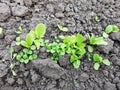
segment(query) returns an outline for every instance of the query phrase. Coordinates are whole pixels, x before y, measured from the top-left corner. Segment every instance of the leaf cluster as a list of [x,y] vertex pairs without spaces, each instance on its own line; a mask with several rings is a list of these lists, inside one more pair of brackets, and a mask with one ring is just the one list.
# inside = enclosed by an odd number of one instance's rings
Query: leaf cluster
[[23,51],[20,52],[16,57],[16,58],[18,61],[26,64],[30,61],[37,58],[37,55],[32,53],[34,52],[33,51],[29,49],[25,48],[24,47]]
[[93,57],[94,63],[95,61],[94,65],[94,69],[97,70],[99,69],[101,64],[106,64],[104,65],[110,66],[110,61],[106,59],[104,59],[98,54],[94,54]]
[[29,48],[33,50],[37,48],[38,50],[40,47],[40,43],[44,40],[40,39],[45,36],[44,35],[46,32],[46,26],[43,24],[41,23],[37,25],[34,32],[34,30],[31,30],[27,35],[25,39],[26,40],[21,40],[21,45],[24,47]]

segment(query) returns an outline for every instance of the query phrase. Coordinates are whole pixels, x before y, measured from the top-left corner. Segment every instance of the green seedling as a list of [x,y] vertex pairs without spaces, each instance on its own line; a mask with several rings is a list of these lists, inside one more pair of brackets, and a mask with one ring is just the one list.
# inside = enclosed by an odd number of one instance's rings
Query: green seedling
[[15,64],[13,63],[10,64],[10,69],[13,75],[13,76],[17,76],[16,72],[13,70],[15,66]]
[[76,68],[79,68],[80,64],[80,60],[86,52],[85,47],[86,46],[84,42],[86,40],[85,37],[84,38],[81,34],[77,34],[77,35],[70,36],[66,36],[63,40],[63,41],[66,46],[66,53],[67,53],[71,54],[70,61],[73,65],[75,69]]
[[21,26],[18,28],[18,31],[14,31],[18,34],[20,34],[24,31],[23,30]]
[[100,20],[98,16],[95,16],[95,20],[96,22],[100,22]]
[[17,37],[16,40],[16,45],[20,45],[21,44],[21,40],[20,37]]
[[93,57],[94,63],[95,61],[94,65],[94,69],[97,70],[99,69],[101,64],[106,64],[104,65],[110,66],[110,61],[106,59],[103,59],[100,55],[96,54],[94,54]]
[[32,50],[30,50],[26,48],[22,50],[24,51],[22,52],[20,52],[16,57],[16,59],[20,62],[27,64],[29,61],[37,58],[37,55],[35,54],[33,54]]
[[[35,29],[35,31],[31,30],[26,37],[26,40],[25,41],[21,41],[21,45],[27,48],[31,48],[32,48],[32,50],[35,49],[35,46],[34,49],[33,46],[32,45],[34,44],[38,50],[40,47],[40,43],[44,40],[40,39],[45,36],[44,35],[46,32],[46,26],[43,24],[41,23],[37,25]],[[32,46],[32,47],[31,47],[31,46]]]
[[14,48],[12,46],[10,49],[11,59],[14,60],[14,58],[15,58],[17,54],[15,53],[14,52]]
[[108,25],[105,29],[105,33],[109,34],[113,32],[118,32],[119,30],[118,26],[114,25]]
[[61,58],[65,53],[65,44],[64,43],[59,43],[55,42],[47,44],[46,48],[47,46],[47,52],[49,52],[53,55],[52,56],[51,58],[57,63],[60,57]]
[[90,45],[107,45],[107,43],[108,42],[104,41],[103,37],[95,37],[92,33],[92,35],[89,39]]
[[34,34],[35,33],[31,33],[31,32],[27,34],[25,41],[23,40],[21,40],[21,45],[27,48],[30,48],[32,45],[35,39]]
[[57,25],[59,29],[60,30],[66,32],[68,31],[68,28],[66,27],[61,26],[63,25]]

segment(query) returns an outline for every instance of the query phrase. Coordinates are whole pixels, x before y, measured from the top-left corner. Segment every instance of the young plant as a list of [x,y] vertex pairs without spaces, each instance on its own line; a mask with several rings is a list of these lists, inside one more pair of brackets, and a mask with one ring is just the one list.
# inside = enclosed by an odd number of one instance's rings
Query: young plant
[[80,60],[86,52],[85,48],[86,44],[83,42],[86,40],[85,37],[84,38],[81,34],[77,34],[77,35],[70,36],[66,36],[63,40],[63,41],[66,46],[66,53],[70,53],[71,54],[70,61],[73,65],[75,69],[76,68],[79,68],[80,64]]
[[92,33],[92,37],[91,35],[89,39],[90,45],[107,45],[107,43],[108,42],[104,41],[103,37],[95,37]]
[[68,31],[68,28],[66,27],[61,26],[63,25],[58,25],[59,30],[66,32]]
[[20,34],[24,31],[23,30],[21,26],[18,28],[18,31],[14,31],[18,34]]
[[21,44],[21,40],[20,37],[17,37],[16,40],[16,45],[20,45]]
[[93,57],[94,63],[95,61],[94,65],[94,69],[97,70],[99,69],[101,64],[106,64],[104,65],[110,66],[110,61],[106,59],[104,59],[98,54],[94,54]]
[[17,76],[16,72],[13,70],[15,66],[15,63],[11,63],[10,65],[10,69],[13,75],[13,76]]
[[108,34],[112,33],[113,32],[118,32],[119,30],[118,26],[114,25],[108,25],[105,29],[105,33]]
[[47,52],[49,52],[53,55],[52,56],[51,58],[57,63],[60,57],[61,58],[65,53],[65,47],[66,47],[64,43],[59,43],[58,39],[57,41],[56,41],[52,43],[46,44]]
[[19,53],[16,57],[16,59],[20,62],[27,64],[29,61],[37,58],[37,55],[32,53],[34,52],[33,51],[29,49],[25,48],[24,50],[23,48],[23,51]]
[[95,16],[95,20],[96,22],[100,22],[100,20],[98,16]]
[[40,47],[40,43],[44,41],[40,38],[44,37],[44,35],[46,32],[46,26],[43,24],[41,23],[37,25],[34,32],[32,29],[28,34],[27,33],[26,40],[24,41],[25,40],[21,41],[21,45],[27,48],[35,47],[32,45],[35,45],[38,50]]
[[12,46],[10,49],[11,59],[14,60],[14,58],[15,58],[17,54],[15,53],[14,52],[14,48]]

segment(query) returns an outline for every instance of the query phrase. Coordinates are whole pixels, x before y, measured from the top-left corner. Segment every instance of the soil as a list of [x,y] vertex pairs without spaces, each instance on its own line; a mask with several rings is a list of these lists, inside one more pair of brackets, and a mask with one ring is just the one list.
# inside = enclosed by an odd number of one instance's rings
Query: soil
[[[42,23],[46,24],[47,28],[47,32],[44,38],[52,41],[56,35],[70,35],[78,33],[78,32],[84,35],[87,33],[93,33],[96,35],[102,35],[103,32],[106,26],[110,24],[114,24],[120,27],[120,0],[0,0],[0,27],[2,27],[4,31],[4,36],[0,37],[0,90],[120,90],[120,35],[117,33],[112,34],[109,38],[110,43],[108,46],[100,48],[100,52],[102,56],[109,59],[111,63],[109,67],[102,65],[98,71],[93,70],[93,61],[88,61],[85,56],[81,61],[81,65],[79,69],[74,69],[72,65],[68,61],[70,55],[65,55],[59,62],[58,64],[54,63],[50,58],[50,54],[45,52],[45,47],[41,48],[39,52],[39,58],[27,64],[23,64],[11,59],[11,56],[9,50],[10,47],[15,45],[15,39],[17,36],[15,32],[19,26],[23,26],[23,34],[19,37],[25,38],[26,33],[30,30],[35,28],[38,23]],[[68,27],[70,31],[66,32],[60,32],[57,27],[57,23]],[[17,73],[17,76],[13,76],[10,69],[10,63],[15,63],[14,71]],[[100,18],[100,22],[95,22],[95,16],[98,16]],[[15,47],[18,52],[22,47]]]

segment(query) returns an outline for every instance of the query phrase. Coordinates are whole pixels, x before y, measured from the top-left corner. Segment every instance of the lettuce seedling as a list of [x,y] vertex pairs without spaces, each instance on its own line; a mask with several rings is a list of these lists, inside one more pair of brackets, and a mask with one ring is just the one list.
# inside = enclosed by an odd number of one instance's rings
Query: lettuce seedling
[[92,33],[92,37],[91,35],[89,39],[90,45],[107,45],[107,43],[108,42],[104,41],[103,37],[95,37]]
[[105,33],[109,34],[113,32],[118,32],[119,30],[118,26],[114,25],[108,25],[105,29]]
[[[25,41],[24,40],[21,41],[21,45],[27,48],[31,48],[33,50],[36,49],[36,48],[39,49],[40,48],[40,44],[43,40],[41,38],[44,37],[44,35],[46,33],[46,26],[43,24],[41,23],[36,26],[35,31],[33,30],[30,31],[30,32],[27,34]],[[32,45],[35,45],[35,46]],[[36,47],[35,46],[36,46]]]
[[71,54],[70,61],[74,67],[75,68],[79,68],[80,64],[80,60],[86,52],[85,48],[86,44],[84,42],[86,41],[85,37],[80,34],[75,35],[69,36],[64,37],[63,41],[66,46],[65,50],[66,48],[66,53],[70,53]]
[[93,57],[94,63],[95,61],[94,65],[94,69],[97,70],[99,69],[101,64],[106,64],[104,65],[110,66],[110,61],[106,59],[104,59],[98,54],[94,54]]
[[35,38],[33,33],[28,33],[24,42],[24,40],[21,40],[21,45],[27,48],[30,48],[32,45],[35,39]]
[[68,28],[66,27],[60,26],[62,25],[57,25],[59,29],[60,30],[66,32],[68,31]]

